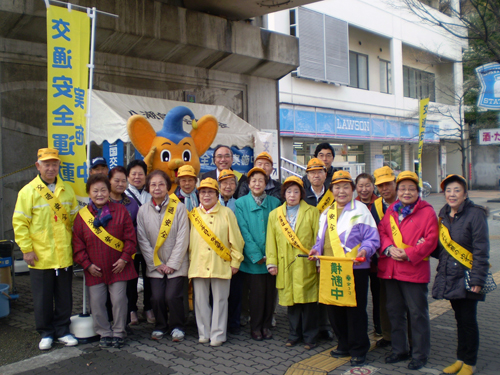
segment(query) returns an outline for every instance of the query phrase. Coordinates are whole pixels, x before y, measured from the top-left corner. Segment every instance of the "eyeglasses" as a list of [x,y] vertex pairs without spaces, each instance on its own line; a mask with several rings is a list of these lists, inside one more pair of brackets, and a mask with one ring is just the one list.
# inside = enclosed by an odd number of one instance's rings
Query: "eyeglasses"
[[214,190],[210,190],[206,191],[200,191],[199,193],[200,197],[202,195],[215,195],[218,193]]
[[156,189],[157,187],[160,188],[166,187],[166,184],[164,183],[160,183],[158,184],[150,184],[150,189]]
[[233,157],[229,154],[222,155],[220,154],[218,155],[216,155],[215,158],[218,159],[229,159]]

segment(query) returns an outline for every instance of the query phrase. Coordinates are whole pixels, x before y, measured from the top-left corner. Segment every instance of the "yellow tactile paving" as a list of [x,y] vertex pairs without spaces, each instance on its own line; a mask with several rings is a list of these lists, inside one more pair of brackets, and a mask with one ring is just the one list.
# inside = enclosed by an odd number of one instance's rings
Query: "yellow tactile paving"
[[[330,352],[333,348],[324,351],[309,358],[293,364],[287,371],[285,375],[313,375],[326,374],[343,365],[349,361],[351,357],[348,357],[337,359],[330,356]],[[451,310],[451,305],[448,300],[438,300],[428,305],[430,318],[432,320],[436,318],[450,310]],[[373,336],[370,336],[371,344],[370,351],[376,347],[375,343],[378,339]],[[493,275],[496,283],[500,284],[500,271]]]

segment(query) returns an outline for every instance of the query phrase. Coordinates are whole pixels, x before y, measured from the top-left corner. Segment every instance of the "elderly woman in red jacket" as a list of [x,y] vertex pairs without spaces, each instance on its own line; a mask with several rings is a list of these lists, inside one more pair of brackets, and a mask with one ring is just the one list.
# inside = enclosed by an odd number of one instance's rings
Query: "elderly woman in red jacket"
[[[397,192],[398,200],[391,205],[379,225],[379,229],[381,242],[378,277],[386,280],[387,302],[387,309],[391,323],[392,353],[385,359],[385,363],[394,363],[411,358],[408,368],[416,371],[426,365],[430,350],[430,323],[427,298],[430,273],[429,255],[436,249],[438,238],[438,225],[436,215],[432,206],[419,198],[418,176],[413,172],[405,171],[400,173],[397,179]],[[408,341],[407,322],[407,310],[410,316],[413,350],[411,355]]]
[[[136,250],[136,234],[130,215],[125,207],[121,204],[109,201],[111,187],[107,176],[100,174],[95,174],[90,176],[87,182],[86,190],[90,198],[89,205],[81,209],[74,222],[72,243],[74,254],[74,261],[82,266],[85,270],[86,284],[89,288],[90,303],[95,331],[100,335],[100,346],[121,348],[124,343],[128,306],[126,293],[127,281],[138,277],[133,264],[132,257]],[[106,305],[108,290],[112,304],[113,326],[109,321]]]

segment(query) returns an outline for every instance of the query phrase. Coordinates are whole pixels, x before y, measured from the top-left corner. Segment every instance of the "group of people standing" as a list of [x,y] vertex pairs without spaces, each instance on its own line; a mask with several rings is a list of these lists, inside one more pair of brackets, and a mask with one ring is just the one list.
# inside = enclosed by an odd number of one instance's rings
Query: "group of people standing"
[[[393,346],[385,363],[394,363],[410,359],[408,368],[416,370],[424,367],[430,354],[430,324],[427,297],[430,278],[429,256],[439,257],[438,270],[432,293],[434,297],[450,299],[457,320],[458,338],[457,361],[442,371],[446,373],[472,374],[476,363],[479,339],[476,316],[477,302],[485,299],[481,291],[488,273],[489,241],[485,210],[468,200],[466,179],[457,175],[448,176],[441,185],[447,202],[437,218],[433,208],[419,197],[419,181],[415,172],[403,171],[396,177],[389,166],[375,170],[374,175],[362,174],[354,181],[348,171],[333,169],[334,150],[328,143],[318,145],[303,178],[288,177],[283,184],[270,178],[273,168],[272,157],[265,152],[256,156],[253,168],[244,176],[231,169],[232,153],[229,147],[219,145],[214,152],[215,170],[198,179],[190,165],[180,166],[175,182],[159,169],[146,174],[146,164],[135,160],[129,166],[91,174],[87,182],[90,204],[79,211],[71,188],[57,177],[59,164],[58,150],[40,149],[36,165],[40,174],[20,191],[13,218],[16,239],[30,267],[37,329],[42,335],[40,349],[50,349],[54,337],[67,345],[77,345],[77,340],[68,332],[71,309],[71,277],[73,260],[84,268],[95,330],[101,336],[100,346],[122,347],[128,323],[137,325],[137,281],[139,269],[143,269],[145,314],[148,321],[155,324],[151,339],[159,340],[169,333],[173,341],[183,341],[188,305],[188,280],[192,280],[194,309],[200,342],[220,347],[227,339],[228,329],[239,329],[242,302],[248,301],[251,338],[258,341],[272,338],[272,323],[277,297],[280,305],[288,307],[289,335],[285,345],[291,347],[303,340],[305,349],[316,348],[318,337],[332,338],[332,328],[338,340],[338,346],[330,352],[333,357],[351,357],[351,365],[364,365],[369,348],[367,304],[369,285],[373,296],[375,332],[382,336],[376,346]],[[316,261],[320,255],[352,258],[357,306],[351,307],[319,304],[319,265]],[[174,194],[169,195],[173,182],[178,185]],[[375,185],[381,197],[374,195]]]

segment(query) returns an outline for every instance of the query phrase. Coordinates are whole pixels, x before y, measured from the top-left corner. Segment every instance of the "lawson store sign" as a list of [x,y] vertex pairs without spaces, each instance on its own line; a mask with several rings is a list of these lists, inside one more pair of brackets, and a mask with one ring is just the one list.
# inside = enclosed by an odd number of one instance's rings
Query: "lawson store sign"
[[[334,113],[330,112],[312,111],[301,110],[296,108],[280,108],[280,133],[283,137],[287,135],[293,136],[310,137],[332,137],[350,139],[358,139],[388,141],[396,141],[417,142],[419,129],[418,120],[414,121],[403,121],[396,118],[384,117],[364,117],[338,112]],[[427,142],[439,142],[439,125],[428,121],[426,127],[424,140]]]

